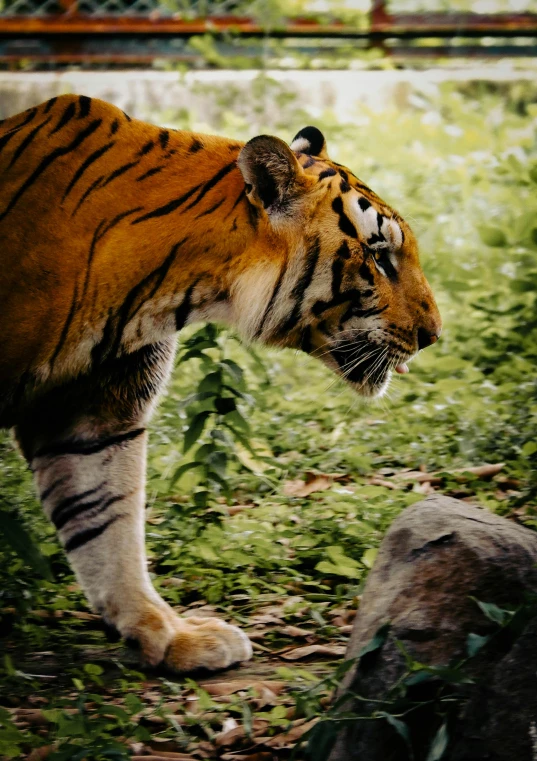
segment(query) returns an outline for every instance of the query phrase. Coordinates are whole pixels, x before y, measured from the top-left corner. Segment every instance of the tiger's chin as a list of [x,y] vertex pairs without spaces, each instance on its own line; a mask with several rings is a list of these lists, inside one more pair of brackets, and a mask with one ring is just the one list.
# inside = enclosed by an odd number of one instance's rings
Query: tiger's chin
[[326,364],[349,384],[357,394],[363,397],[372,399],[381,397],[386,393],[390,383],[395,363],[394,357],[387,353],[383,346],[370,346],[362,354],[357,356],[355,350],[346,346],[340,348],[336,346],[323,358]]
[[353,382],[347,379],[347,381],[352,388],[362,397],[371,399],[380,398],[385,395],[389,387],[392,376],[392,371],[387,369],[385,376],[381,379],[375,379],[375,382],[366,381],[361,383]]

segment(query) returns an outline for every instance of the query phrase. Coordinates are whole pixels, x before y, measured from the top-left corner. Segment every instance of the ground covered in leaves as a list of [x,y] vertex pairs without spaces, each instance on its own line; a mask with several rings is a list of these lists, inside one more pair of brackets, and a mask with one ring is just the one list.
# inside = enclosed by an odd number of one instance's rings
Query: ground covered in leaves
[[[30,476],[7,434],[0,434],[0,557],[0,758],[60,759],[245,759],[261,761],[294,757],[324,761],[323,747],[307,747],[308,732],[323,713],[337,675],[365,579],[387,526],[402,509],[434,490],[462,498],[534,527],[537,523],[537,389],[534,372],[537,349],[537,107],[532,86],[471,84],[409,99],[405,109],[376,115],[362,109],[352,124],[340,124],[332,113],[315,116],[324,127],[332,157],[348,165],[413,224],[445,323],[442,340],[412,363],[410,376],[396,378],[387,397],[367,406],[317,361],[295,353],[247,349],[227,332],[196,325],[183,335],[176,373],[152,426],[147,508],[150,567],[159,592],[184,615],[219,615],[244,627],[254,643],[255,661],[225,674],[180,676],[140,670],[136,652],[110,639],[100,620],[89,611],[58,544],[34,497]],[[288,138],[311,119],[265,79],[253,94],[254,114],[238,115],[234,104],[222,105],[221,132],[241,138],[268,130]],[[270,123],[271,112],[262,105],[278,95],[285,106],[281,124]],[[191,114],[166,114],[169,123],[203,129]],[[32,551],[20,528],[20,518],[41,552]]]

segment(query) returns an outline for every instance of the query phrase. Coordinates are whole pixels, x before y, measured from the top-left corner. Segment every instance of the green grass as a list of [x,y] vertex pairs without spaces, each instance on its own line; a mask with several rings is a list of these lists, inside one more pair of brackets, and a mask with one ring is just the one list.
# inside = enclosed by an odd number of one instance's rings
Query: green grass
[[[325,131],[331,156],[349,166],[412,223],[421,245],[423,266],[435,292],[444,321],[443,339],[412,362],[410,375],[396,378],[386,399],[364,403],[318,362],[295,352],[256,349],[258,359],[225,332],[220,334],[204,370],[197,358],[180,364],[152,424],[148,479],[148,548],[156,585],[165,598],[183,610],[200,600],[252,630],[255,613],[276,605],[281,621],[310,629],[316,642],[343,644],[345,639],[331,612],[354,610],[377,547],[394,517],[424,494],[416,483],[394,490],[378,484],[407,469],[446,472],[440,491],[467,498],[501,514],[514,516],[531,527],[537,526],[537,387],[534,370],[537,353],[537,114],[532,87],[477,84],[444,89],[438,97],[415,97],[406,110],[374,114],[362,109],[352,124],[340,124],[331,112],[314,119]],[[36,501],[30,476],[7,433],[0,434],[0,479],[3,504],[20,513],[52,567],[56,582],[41,580],[5,543],[0,550],[0,633],[4,653],[0,706],[28,705],[29,695],[44,695],[47,707],[90,703],[90,728],[50,715],[45,728],[22,727],[22,739],[0,714],[0,756],[17,757],[18,750],[60,740],[55,759],[73,758],[88,745],[87,758],[112,758],[119,737],[138,743],[130,717],[138,706],[124,707],[123,694],[138,695],[149,712],[156,710],[141,676],[120,672],[125,652],[107,641],[98,626],[68,615],[87,609],[57,542]],[[225,467],[225,486],[206,477],[207,448],[198,455],[205,464],[171,483],[178,467],[196,457],[195,448],[183,455],[183,436],[201,403],[183,404],[211,367],[221,358],[233,360],[244,370],[244,398],[237,403],[251,430],[244,434],[261,458],[256,460],[233,436],[218,445],[227,457],[211,461]],[[145,722],[146,732],[183,748],[205,747],[222,724],[191,720],[188,730]],[[303,498],[286,496],[286,484],[311,472],[332,474],[332,487]],[[250,119],[231,103],[221,102],[221,132],[240,138],[251,136]],[[458,481],[449,473],[485,463],[506,463],[496,479]],[[283,98],[279,134],[290,139],[307,118]],[[155,691],[165,703],[193,689],[184,679],[164,681],[157,674]],[[261,644],[271,652],[300,642],[269,627]],[[53,652],[59,664],[37,678],[30,666],[34,653]],[[100,695],[105,707],[117,698],[127,713],[107,721],[97,699],[75,697],[87,693]],[[283,675],[298,690],[308,687],[307,674],[294,667]],[[226,713],[248,726],[248,713],[240,701],[226,704]],[[222,429],[223,419],[215,416],[200,443],[214,442],[208,431]],[[198,127],[192,115],[178,114],[165,119]],[[264,81],[255,85],[263,90],[277,98],[277,85]],[[42,619],[34,611],[63,611],[60,619]],[[287,725],[280,712],[271,718],[273,732]],[[255,119],[259,133],[268,117],[260,105]],[[270,663],[278,658],[263,650],[257,657]],[[34,660],[43,670],[47,656]]]

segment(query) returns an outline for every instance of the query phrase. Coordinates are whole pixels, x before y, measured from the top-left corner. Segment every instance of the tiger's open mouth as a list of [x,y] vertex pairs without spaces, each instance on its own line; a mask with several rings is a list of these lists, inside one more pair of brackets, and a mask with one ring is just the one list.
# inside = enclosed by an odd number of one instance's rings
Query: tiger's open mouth
[[346,343],[334,346],[329,352],[337,365],[337,372],[361,395],[371,397],[381,395],[386,389],[393,371],[402,374],[409,372],[407,364],[411,356],[397,352],[390,346],[370,343],[364,347]]

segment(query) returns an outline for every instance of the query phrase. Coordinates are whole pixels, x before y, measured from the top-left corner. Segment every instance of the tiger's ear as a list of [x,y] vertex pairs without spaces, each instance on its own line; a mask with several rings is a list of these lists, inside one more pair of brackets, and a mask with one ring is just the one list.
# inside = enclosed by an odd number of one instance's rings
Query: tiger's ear
[[326,141],[321,131],[313,126],[308,126],[299,131],[293,140],[290,146],[292,151],[306,154],[318,157],[322,159],[329,159],[326,147]]
[[300,194],[300,178],[304,176],[303,170],[293,153],[284,141],[276,137],[261,135],[250,140],[240,151],[238,159],[238,165],[246,184],[246,192],[250,201],[256,204],[260,203],[269,215],[280,212],[285,212],[285,207]]

